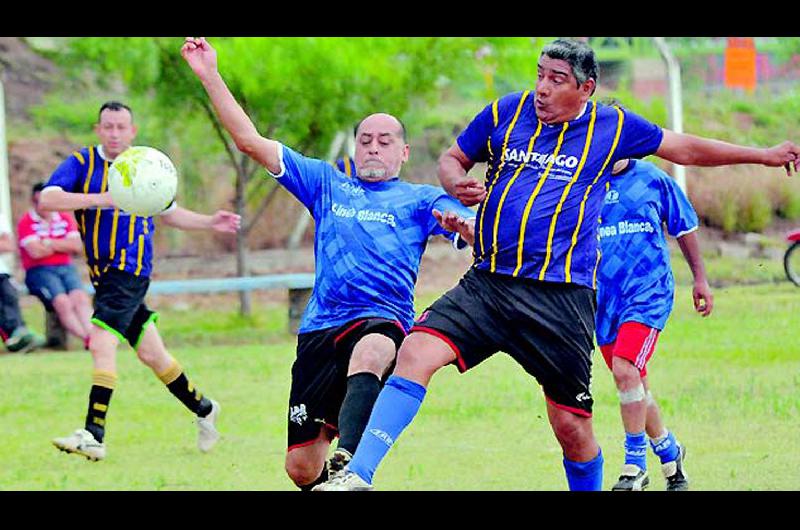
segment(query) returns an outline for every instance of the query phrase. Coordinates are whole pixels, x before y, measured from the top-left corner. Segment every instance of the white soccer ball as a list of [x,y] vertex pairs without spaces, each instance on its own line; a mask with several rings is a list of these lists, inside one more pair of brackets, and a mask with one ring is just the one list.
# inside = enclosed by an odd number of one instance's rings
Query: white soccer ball
[[145,146],[133,146],[121,153],[114,161],[109,170],[108,177],[108,188],[115,205],[128,213],[143,216],[150,216],[158,214],[167,208],[175,198],[177,189],[177,171],[169,157],[157,149]]

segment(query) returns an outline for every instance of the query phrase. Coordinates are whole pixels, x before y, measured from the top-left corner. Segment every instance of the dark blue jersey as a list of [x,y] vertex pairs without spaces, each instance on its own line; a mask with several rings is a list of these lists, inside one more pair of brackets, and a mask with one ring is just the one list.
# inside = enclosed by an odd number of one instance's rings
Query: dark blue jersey
[[660,145],[663,134],[661,128],[630,112],[589,101],[581,115],[571,121],[551,126],[538,120],[534,106],[535,92],[527,91],[508,95],[487,106],[478,114],[457,139],[459,147],[473,162],[487,162],[486,184],[487,195],[478,208],[474,255],[477,268],[501,274],[558,282],[575,283],[593,288],[595,272],[598,262],[597,223],[605,192],[604,187],[615,161],[626,158],[638,158],[654,153]]

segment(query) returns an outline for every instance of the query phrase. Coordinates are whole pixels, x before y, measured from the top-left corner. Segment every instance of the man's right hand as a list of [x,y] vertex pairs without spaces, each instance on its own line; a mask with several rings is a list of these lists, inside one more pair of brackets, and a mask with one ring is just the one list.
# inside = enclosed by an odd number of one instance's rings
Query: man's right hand
[[111,196],[110,192],[106,192],[102,193],[96,194],[96,202],[95,207],[100,208],[114,208],[116,207]]
[[202,79],[211,74],[217,72],[217,54],[213,47],[202,37],[186,37],[183,45],[181,49],[181,54],[186,61],[197,76]]
[[454,184],[454,195],[464,206],[472,206],[481,202],[486,195],[486,189],[482,181],[472,177],[466,177]]

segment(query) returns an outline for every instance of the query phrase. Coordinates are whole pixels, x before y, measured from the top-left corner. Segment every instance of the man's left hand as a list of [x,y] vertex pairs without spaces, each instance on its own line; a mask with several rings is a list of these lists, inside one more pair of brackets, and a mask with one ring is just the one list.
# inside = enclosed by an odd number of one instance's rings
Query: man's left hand
[[474,246],[475,234],[475,218],[465,219],[454,212],[448,211],[443,213],[435,209],[431,212],[435,218],[444,229],[448,231],[458,233],[463,240],[467,242],[470,246]]
[[241,216],[231,212],[223,210],[219,210],[212,215],[211,222],[211,226],[214,231],[225,233],[235,233],[240,229],[241,223]]

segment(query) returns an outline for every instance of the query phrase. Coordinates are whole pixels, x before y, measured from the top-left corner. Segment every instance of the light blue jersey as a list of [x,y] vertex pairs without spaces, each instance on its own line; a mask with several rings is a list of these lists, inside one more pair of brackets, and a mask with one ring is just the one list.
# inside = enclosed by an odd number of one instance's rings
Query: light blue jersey
[[671,177],[649,162],[631,160],[628,167],[618,175],[612,178],[608,186],[600,221],[599,236],[602,255],[597,278],[598,289],[597,294],[596,332],[598,345],[614,343],[620,324],[629,321],[634,321],[662,331],[674,304],[674,281],[663,226],[669,235],[677,238],[698,229],[698,217],[687,197]]
[[432,210],[454,211],[466,218],[474,217],[475,213],[450,196],[440,187],[409,183],[396,178],[381,182],[371,182],[349,177],[327,162],[304,156],[285,146],[281,147],[281,173],[274,177],[308,209],[315,222],[315,286],[299,327],[300,333],[338,326],[358,318],[370,316],[397,320],[407,332],[414,321],[414,289],[422,255],[431,236],[447,234],[433,217]]

